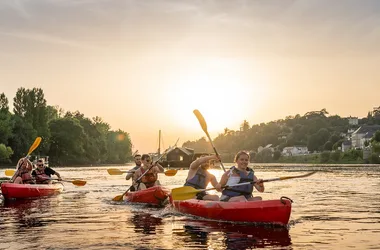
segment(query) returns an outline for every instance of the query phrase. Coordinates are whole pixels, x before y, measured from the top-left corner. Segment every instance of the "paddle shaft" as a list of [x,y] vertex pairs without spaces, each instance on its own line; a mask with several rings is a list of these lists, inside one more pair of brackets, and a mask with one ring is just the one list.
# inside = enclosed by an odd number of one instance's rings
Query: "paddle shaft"
[[[315,173],[316,172],[312,172],[304,175],[294,176],[281,177],[268,179],[265,179],[259,182],[269,182],[283,180],[296,178],[300,178],[309,176]],[[249,182],[240,183],[232,185],[226,185],[221,187],[222,189],[236,186],[246,185],[249,184],[253,184],[258,182],[260,181],[253,181]],[[199,189],[197,192],[199,191],[200,192],[211,190],[217,189],[215,188],[209,188],[207,189]]]

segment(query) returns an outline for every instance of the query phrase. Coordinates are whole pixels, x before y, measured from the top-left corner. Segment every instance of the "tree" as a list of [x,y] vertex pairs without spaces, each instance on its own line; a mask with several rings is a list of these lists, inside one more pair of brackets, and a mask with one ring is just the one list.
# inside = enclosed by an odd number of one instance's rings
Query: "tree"
[[5,162],[9,163],[10,162],[10,158],[13,153],[13,152],[11,148],[4,145],[5,144],[0,144],[0,162]]
[[250,127],[248,122],[245,120],[244,120],[240,127],[240,130],[244,132],[248,131]]

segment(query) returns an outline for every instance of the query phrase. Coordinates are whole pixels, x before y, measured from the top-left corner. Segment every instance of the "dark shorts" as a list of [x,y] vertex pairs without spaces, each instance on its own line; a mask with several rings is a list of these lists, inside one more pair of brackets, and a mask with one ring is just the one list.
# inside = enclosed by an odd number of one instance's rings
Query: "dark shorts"
[[201,192],[196,194],[196,199],[201,200],[203,200],[203,197],[207,195],[207,193],[205,192]]

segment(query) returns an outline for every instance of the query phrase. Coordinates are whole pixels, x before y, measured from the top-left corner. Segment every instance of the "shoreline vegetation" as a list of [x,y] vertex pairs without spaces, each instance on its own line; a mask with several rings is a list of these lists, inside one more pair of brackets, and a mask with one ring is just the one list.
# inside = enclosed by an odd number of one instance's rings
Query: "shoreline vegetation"
[[[13,113],[9,111],[8,99],[4,93],[0,93],[0,166],[14,166],[19,159],[24,156],[31,144],[37,136],[42,137],[42,142],[34,153],[33,158],[43,155],[50,157],[49,162],[52,167],[67,166],[95,166],[124,165],[133,161],[132,152],[133,145],[129,133],[121,130],[111,130],[110,125],[97,116],[92,118],[88,118],[78,111],[73,112],[65,111],[58,106],[52,106],[48,105],[41,88],[26,89],[22,87],[17,90],[13,103]],[[324,109],[317,111],[310,111],[303,115],[288,116],[282,119],[250,126],[245,119],[238,130],[224,129],[213,141],[221,156],[223,162],[233,162],[234,155],[241,150],[246,150],[250,152],[252,163],[263,163],[284,164],[289,163],[312,164],[380,164],[380,129],[370,138],[366,138],[364,148],[354,148],[342,150],[343,143],[350,139],[350,133],[362,126],[380,125],[380,106],[368,112],[367,116],[362,118],[342,117],[335,115],[331,115]],[[203,137],[197,140],[184,142],[182,147],[192,148],[196,152],[214,153],[210,142]],[[287,147],[302,147],[313,153],[294,156],[284,156],[282,150]],[[352,123],[353,118],[357,123]]]

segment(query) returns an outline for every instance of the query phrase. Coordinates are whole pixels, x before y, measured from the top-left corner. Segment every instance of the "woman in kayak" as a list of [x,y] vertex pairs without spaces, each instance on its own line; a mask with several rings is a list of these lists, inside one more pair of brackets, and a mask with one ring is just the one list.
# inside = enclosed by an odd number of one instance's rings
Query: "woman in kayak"
[[[254,171],[248,167],[250,157],[249,152],[241,151],[236,154],[235,159],[237,166],[234,166],[229,170],[223,174],[219,183],[216,188],[217,190],[222,192],[221,201],[227,201],[231,202],[242,201],[247,201],[262,200],[261,196],[253,197],[252,194],[254,187],[260,192],[264,192],[264,186],[262,180],[257,178],[254,174]],[[226,188],[222,191],[221,187],[226,185],[231,186],[240,183],[251,182],[255,180],[255,184],[249,184],[238,186]]]
[[33,168],[33,164],[26,158],[21,158],[18,162],[17,164],[18,168],[16,172],[12,178],[11,177],[11,182],[15,183],[16,184],[33,184],[35,183],[32,177],[31,172]]
[[51,184],[52,182],[51,175],[55,175],[57,176],[59,181],[61,180],[61,177],[59,173],[50,168],[45,166],[45,164],[44,159],[38,159],[37,164],[37,169],[33,170],[32,175],[35,179],[37,184]]
[[[212,160],[220,160],[216,155],[208,156],[203,155],[199,158],[191,163],[189,169],[188,175],[184,186],[189,186],[193,187],[197,189],[206,189],[207,185],[211,183],[213,187],[216,187],[218,183],[214,175],[208,172]],[[219,201],[219,195],[212,195],[205,192],[197,193],[196,198],[199,200],[206,200]]]
[[[143,174],[143,176],[140,180],[135,186],[135,190],[141,190],[155,186],[159,186],[160,184],[159,180],[158,179],[158,173],[163,173],[164,169],[157,161],[153,167],[151,158],[149,154],[143,154],[141,157],[142,164],[140,168],[136,170],[136,171],[134,175],[134,179],[137,181]],[[145,175],[144,173],[149,169],[149,170]]]

